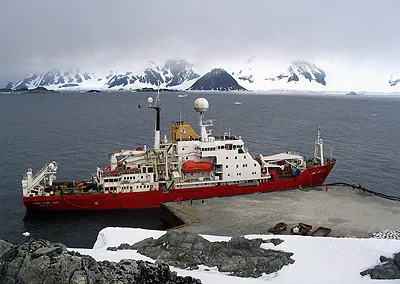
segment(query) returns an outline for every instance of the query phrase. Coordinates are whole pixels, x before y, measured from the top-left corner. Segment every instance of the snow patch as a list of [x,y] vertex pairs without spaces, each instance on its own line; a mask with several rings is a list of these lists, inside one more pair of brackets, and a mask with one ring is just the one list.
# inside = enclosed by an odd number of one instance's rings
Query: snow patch
[[[187,270],[171,267],[171,270],[177,271],[178,275],[195,277],[201,279],[202,283],[238,284],[243,283],[295,283],[299,284],[318,283],[332,284],[341,283],[376,283],[375,279],[371,280],[369,276],[361,277],[360,272],[366,269],[374,267],[378,262],[381,255],[389,257],[400,251],[400,241],[396,240],[374,239],[338,238],[283,235],[246,235],[248,239],[259,238],[266,239],[279,238],[285,241],[276,247],[271,243],[261,244],[261,248],[281,250],[294,253],[295,263],[285,267],[279,271],[256,279],[234,277],[218,272],[216,268],[201,266],[199,270]],[[93,257],[98,261],[106,260],[118,262],[123,259],[145,260],[153,262],[155,261],[132,250],[108,251],[107,247],[117,247],[123,243],[133,244],[148,237],[158,238],[167,232],[161,231],[130,228],[106,228],[100,231],[93,249],[70,249]],[[231,237],[203,235],[208,241],[229,241]],[[397,280],[379,280],[379,284],[394,283]]]

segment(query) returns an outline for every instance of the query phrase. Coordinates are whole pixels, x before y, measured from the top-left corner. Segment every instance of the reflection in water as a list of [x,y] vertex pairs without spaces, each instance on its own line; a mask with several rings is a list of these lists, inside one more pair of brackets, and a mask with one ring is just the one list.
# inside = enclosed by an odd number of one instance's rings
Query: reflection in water
[[166,213],[160,208],[153,208],[151,209],[115,210],[103,211],[81,211],[59,212],[27,212],[24,218],[24,230],[30,233],[32,238],[37,239],[44,239],[49,241],[62,243],[69,247],[75,247],[92,248],[96,240],[99,231],[106,227],[136,227],[148,229],[164,230],[168,229],[168,225],[163,220],[162,215]]

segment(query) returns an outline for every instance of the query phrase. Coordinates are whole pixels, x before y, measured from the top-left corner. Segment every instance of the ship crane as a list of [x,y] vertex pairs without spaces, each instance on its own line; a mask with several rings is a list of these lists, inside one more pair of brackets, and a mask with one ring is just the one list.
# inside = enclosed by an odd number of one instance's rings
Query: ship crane
[[58,164],[54,161],[52,162],[47,164],[37,173],[33,176],[32,168],[28,168],[27,173],[23,176],[22,183],[23,195],[25,196],[29,196],[29,195],[35,187],[39,185],[43,182],[47,185],[52,186],[53,182],[56,178],[56,174],[58,166]]

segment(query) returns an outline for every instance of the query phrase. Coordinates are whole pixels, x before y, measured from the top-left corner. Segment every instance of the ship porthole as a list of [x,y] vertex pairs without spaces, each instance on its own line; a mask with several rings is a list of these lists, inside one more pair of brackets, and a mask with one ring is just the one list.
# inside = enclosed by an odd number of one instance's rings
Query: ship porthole
[[99,204],[96,200],[95,205],[97,206]]

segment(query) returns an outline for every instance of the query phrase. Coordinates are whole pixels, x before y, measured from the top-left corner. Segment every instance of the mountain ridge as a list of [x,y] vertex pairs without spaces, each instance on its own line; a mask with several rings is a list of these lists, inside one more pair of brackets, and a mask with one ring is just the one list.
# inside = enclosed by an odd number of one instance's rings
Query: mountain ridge
[[[356,71],[356,77],[351,78],[347,73],[338,71],[334,72],[328,71],[326,66],[322,68],[311,62],[304,60],[294,60],[285,64],[276,65],[258,61],[253,57],[245,63],[224,69],[236,83],[232,82],[230,87],[225,87],[223,81],[232,79],[227,77],[221,81],[219,86],[211,84],[207,87],[214,90],[241,89],[236,86],[253,91],[278,91],[301,92],[306,91],[317,92],[340,91],[347,92],[353,90],[365,92],[367,90],[376,91],[369,86],[378,86],[378,91],[391,92],[400,91],[400,77],[393,74],[385,80],[383,75],[378,78],[368,78]],[[205,75],[218,68],[203,70],[181,58],[166,59],[161,65],[151,61],[144,67],[135,71],[118,72],[113,70],[101,73],[80,71],[80,69],[70,70],[51,69],[40,74],[30,74],[15,83],[10,82],[7,87],[12,89],[45,87],[50,90],[66,91],[70,90],[75,91],[85,91],[93,89],[100,90],[126,90],[157,89],[159,84],[161,88],[173,90],[188,90]],[[218,73],[214,72],[212,81],[217,82]],[[354,84],[355,80],[365,80],[365,83]]]

